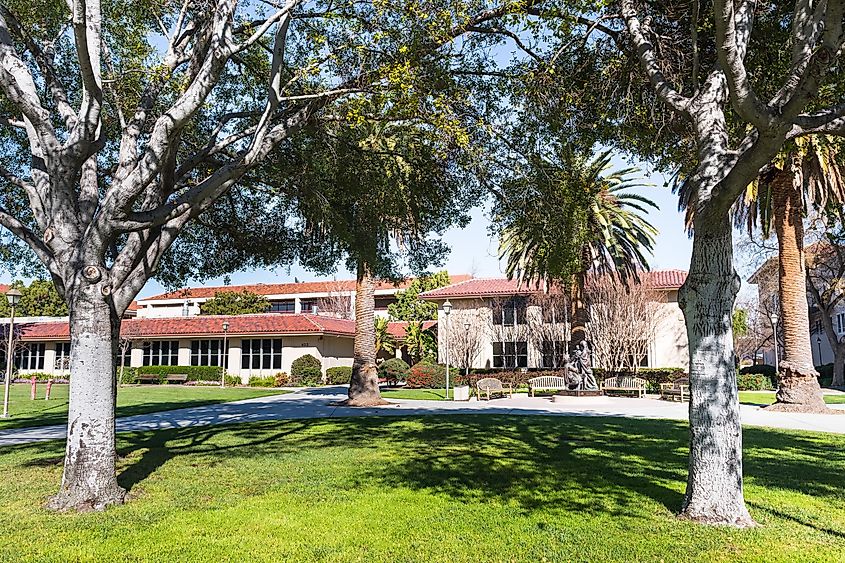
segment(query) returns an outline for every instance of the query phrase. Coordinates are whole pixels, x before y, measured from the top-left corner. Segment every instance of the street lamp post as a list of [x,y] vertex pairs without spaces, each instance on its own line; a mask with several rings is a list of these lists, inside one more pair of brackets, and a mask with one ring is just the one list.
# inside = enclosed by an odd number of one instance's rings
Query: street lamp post
[[446,317],[445,320],[446,327],[445,342],[446,351],[445,352],[446,377],[445,382],[446,386],[445,391],[445,399],[449,400],[449,381],[450,377],[449,368],[450,352],[449,345],[450,319],[450,314],[452,306],[449,300],[446,300],[443,305],[443,310]]
[[822,353],[821,344],[822,340],[820,335],[817,335],[816,340],[818,352],[818,365],[822,365],[823,364]]
[[774,354],[774,359],[775,377],[778,377],[779,369],[778,347],[777,336],[777,329],[778,315],[774,313],[770,314],[770,318],[772,325],[773,332]]
[[14,328],[15,308],[22,295],[17,289],[11,289],[5,294],[10,305],[10,316],[8,340],[6,373],[4,387],[4,398],[2,418],[9,418],[8,409],[10,387],[10,381],[12,376],[14,343]]
[[469,342],[469,332],[471,327],[471,323],[467,320],[464,322],[465,334],[465,344],[467,353],[466,380],[466,384],[469,385],[469,375],[470,365],[474,357],[469,357],[469,355],[472,351]]
[[224,321],[222,325],[223,331],[223,341],[221,353],[222,358],[221,381],[221,387],[225,387],[225,376],[228,365],[227,340],[227,335],[229,327],[229,321]]

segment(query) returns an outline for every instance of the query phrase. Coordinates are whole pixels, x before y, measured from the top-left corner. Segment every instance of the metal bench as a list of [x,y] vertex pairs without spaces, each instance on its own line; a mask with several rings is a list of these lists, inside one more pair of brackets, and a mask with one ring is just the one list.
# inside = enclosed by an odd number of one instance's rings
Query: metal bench
[[168,374],[166,377],[166,382],[169,384],[174,383],[178,383],[183,384],[187,381],[188,377],[186,374]]
[[558,391],[568,389],[565,378],[557,376],[540,376],[528,380],[529,390],[529,394],[533,397],[537,389]]
[[609,392],[613,393],[636,394],[638,398],[645,397],[647,386],[647,381],[641,378],[630,376],[615,376],[603,380],[600,386],[601,391],[605,394]]
[[160,383],[160,376],[156,374],[137,374],[136,379],[139,384],[148,383]]
[[493,378],[482,378],[477,383],[478,396],[479,400],[482,398],[482,393],[485,393],[488,401],[490,400],[492,395],[497,393],[503,395],[507,394],[510,397],[512,397],[513,391],[511,384],[507,384],[507,392],[504,385],[499,379]]
[[688,376],[683,378],[680,378],[670,383],[662,383],[660,389],[661,399],[671,400],[675,400],[676,398],[682,402],[688,401],[690,397],[689,392],[689,380]]

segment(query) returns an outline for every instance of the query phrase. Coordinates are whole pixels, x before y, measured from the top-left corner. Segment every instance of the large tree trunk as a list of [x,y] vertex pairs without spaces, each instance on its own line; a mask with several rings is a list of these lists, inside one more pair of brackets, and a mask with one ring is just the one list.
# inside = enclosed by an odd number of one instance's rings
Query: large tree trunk
[[773,219],[778,241],[780,316],[784,338],[784,360],[779,364],[777,400],[768,410],[798,412],[830,412],[824,402],[818,380],[818,375],[813,365],[809,325],[809,317],[806,280],[806,268],[804,252],[803,209],[802,193],[800,187],[795,185],[795,175],[788,171],[779,171],[772,181],[773,201]]
[[71,364],[70,390],[66,452],[60,491],[48,501],[47,507],[56,510],[100,510],[112,504],[124,502],[125,492],[116,481],[115,410],[116,387],[114,363],[120,323],[120,317],[103,294],[108,291],[107,284],[82,282],[83,286],[70,304]]
[[695,234],[690,270],[686,281],[680,291],[679,302],[685,317],[689,343],[690,402],[689,409],[690,443],[688,480],[681,516],[698,522],[746,527],[754,523],[744,503],[742,465],[742,434],[733,350],[732,327],[732,309],[739,286],[739,279],[733,268],[731,227],[727,214],[714,217],[699,215],[695,221]]
[[365,265],[359,263],[356,282],[355,311],[355,331],[352,375],[348,392],[348,400],[344,403],[349,406],[373,406],[389,404],[381,398],[379,389],[376,362],[376,341],[374,317],[374,283],[369,270]]

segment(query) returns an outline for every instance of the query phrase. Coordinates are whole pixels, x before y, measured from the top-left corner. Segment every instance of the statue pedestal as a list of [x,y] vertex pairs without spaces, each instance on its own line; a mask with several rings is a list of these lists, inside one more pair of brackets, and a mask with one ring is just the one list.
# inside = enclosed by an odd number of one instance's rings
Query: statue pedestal
[[561,402],[563,398],[574,397],[597,397],[602,396],[602,392],[599,390],[564,390],[560,391],[552,397],[552,402]]

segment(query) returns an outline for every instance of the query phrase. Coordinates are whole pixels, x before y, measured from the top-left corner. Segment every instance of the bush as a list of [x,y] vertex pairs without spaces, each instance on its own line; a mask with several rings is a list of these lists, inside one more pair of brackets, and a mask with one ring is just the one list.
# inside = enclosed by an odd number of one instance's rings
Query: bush
[[774,388],[772,381],[768,376],[757,373],[739,373],[737,376],[737,386],[739,391],[751,391],[770,390]]
[[280,387],[287,386],[290,382],[290,378],[286,372],[277,372],[274,376],[274,387]]
[[226,386],[231,386],[233,387],[242,385],[242,380],[240,376],[231,375],[227,374],[224,379]]
[[606,371],[600,368],[594,368],[594,376],[599,384],[603,379],[614,375],[619,376],[633,376],[647,380],[648,391],[659,391],[661,383],[669,383],[679,378],[689,376],[684,369],[679,367],[668,367],[666,368],[641,368],[634,373],[629,371],[615,372]]
[[[184,374],[188,376],[188,381],[215,381],[219,382],[221,380],[222,368],[215,366],[141,366],[143,367],[132,368],[136,371],[131,382],[137,382],[136,375],[145,374],[154,374],[159,376],[159,383],[164,383],[167,375],[172,374]],[[124,369],[124,383],[130,383],[126,369]]]
[[833,364],[829,363],[821,366],[816,366],[816,369],[819,374],[819,384],[823,387],[829,387],[832,385],[833,375]]
[[750,375],[757,374],[766,376],[772,381],[776,380],[776,375],[774,366],[765,364],[746,366],[739,370],[739,375]]
[[[445,379],[446,373],[445,366],[433,363],[423,360],[410,368],[410,372],[407,377],[405,385],[409,388],[441,388],[445,387]],[[452,383],[458,383],[458,372],[457,368],[450,368],[451,378]]]
[[394,385],[400,381],[405,381],[408,377],[411,368],[406,362],[399,358],[390,358],[381,363],[378,367],[378,377],[384,379],[390,384]]
[[320,384],[322,377],[322,369],[321,362],[311,354],[307,354],[295,359],[291,366],[291,384],[299,386],[315,386]]
[[251,387],[275,387],[275,376],[258,377],[260,376],[250,376],[248,385]]
[[340,366],[326,369],[326,380],[328,385],[335,385],[348,384],[351,380],[352,368],[347,366]]

